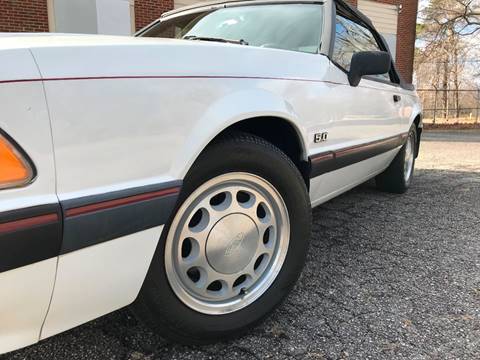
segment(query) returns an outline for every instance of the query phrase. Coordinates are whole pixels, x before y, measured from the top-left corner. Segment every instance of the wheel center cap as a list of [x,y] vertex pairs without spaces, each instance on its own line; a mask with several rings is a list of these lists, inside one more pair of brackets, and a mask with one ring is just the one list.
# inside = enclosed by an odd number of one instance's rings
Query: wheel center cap
[[257,249],[259,238],[259,232],[253,220],[248,216],[241,214],[231,214],[218,221],[211,230],[207,240],[206,251],[208,261],[213,268],[217,271],[226,274],[232,274],[238,272],[247,266],[252,259]]

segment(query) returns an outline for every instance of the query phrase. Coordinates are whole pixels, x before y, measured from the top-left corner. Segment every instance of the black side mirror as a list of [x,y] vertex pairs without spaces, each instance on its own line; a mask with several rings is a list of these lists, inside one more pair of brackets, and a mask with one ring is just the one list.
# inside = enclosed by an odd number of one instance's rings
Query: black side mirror
[[391,63],[391,56],[388,52],[380,51],[361,51],[353,54],[350,67],[350,70],[348,74],[348,79],[351,86],[357,86],[364,75],[377,75],[386,73],[390,71]]

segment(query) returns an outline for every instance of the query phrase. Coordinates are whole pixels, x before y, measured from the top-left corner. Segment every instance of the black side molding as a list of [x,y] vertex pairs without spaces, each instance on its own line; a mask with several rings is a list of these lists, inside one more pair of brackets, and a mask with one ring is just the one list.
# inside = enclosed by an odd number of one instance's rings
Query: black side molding
[[407,139],[408,133],[404,133],[384,139],[363,144],[332,151],[325,152],[310,156],[311,169],[310,178],[318,176],[356,163],[384,153],[403,145]]
[[4,212],[0,212],[0,273],[29,265],[90,246],[111,240],[166,223],[171,215],[176,203],[181,187],[182,181],[164,183],[69,200],[54,204],[37,206]]
[[64,201],[61,202],[64,216],[64,225],[63,240],[60,255],[75,251],[83,248],[101,243],[166,223],[174,208],[180,191],[181,181],[136,188]]
[[59,204],[49,204],[0,213],[0,273],[20,267],[58,256],[61,245],[62,224],[61,223],[62,216]]

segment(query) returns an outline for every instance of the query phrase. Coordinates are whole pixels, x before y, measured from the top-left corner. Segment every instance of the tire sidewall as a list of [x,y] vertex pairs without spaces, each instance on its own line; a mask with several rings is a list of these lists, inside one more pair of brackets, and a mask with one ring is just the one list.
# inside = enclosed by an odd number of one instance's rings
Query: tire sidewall
[[141,293],[142,297],[155,319],[176,337],[184,337],[188,335],[191,341],[198,342],[219,336],[225,337],[232,336],[257,323],[282,301],[296,281],[303,266],[310,236],[311,212],[308,196],[305,185],[298,171],[288,158],[277,149],[254,137],[257,141],[233,141],[214,144],[200,156],[186,176],[174,215],[189,195],[202,184],[217,176],[232,172],[245,172],[260,176],[275,187],[283,199],[288,209],[290,224],[290,237],[288,250],[282,268],[271,286],[256,301],[244,308],[232,313],[220,315],[208,315],[194,311],[179,300],[171,288],[166,275],[164,261],[166,239],[173,216],[164,228]]

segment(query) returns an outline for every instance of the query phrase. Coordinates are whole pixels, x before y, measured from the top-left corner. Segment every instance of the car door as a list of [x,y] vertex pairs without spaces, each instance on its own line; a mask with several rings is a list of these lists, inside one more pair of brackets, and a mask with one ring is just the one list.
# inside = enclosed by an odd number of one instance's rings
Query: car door
[[[332,197],[339,192],[363,182],[385,168],[393,157],[393,151],[388,154],[379,155],[375,148],[383,145],[393,139],[400,134],[402,126],[401,105],[402,100],[399,94],[399,84],[393,69],[389,73],[364,77],[358,86],[351,86],[348,81],[348,74],[353,53],[364,51],[387,51],[372,27],[347,9],[337,5],[335,21],[332,25],[330,64],[326,80],[336,85],[331,87],[329,95],[331,123],[328,133],[328,141],[315,143],[312,147],[322,161],[326,150],[332,151],[337,155],[336,160],[341,173],[335,172],[312,183],[312,202],[317,203]],[[341,160],[342,155],[348,155],[349,159]],[[315,166],[315,154],[312,158]]]
[[[357,87],[348,86],[344,89],[343,98],[346,106],[340,109],[338,113],[338,120],[337,135],[343,139],[350,141],[354,144],[379,140],[394,135],[398,132],[400,119],[400,105],[397,100],[398,85],[392,81],[393,73],[365,76]],[[365,51],[381,51],[386,50],[377,40],[374,34],[361,20],[337,11],[335,26],[335,36],[333,50],[331,56],[331,74],[341,81],[348,83],[347,77],[352,57],[356,52]]]

